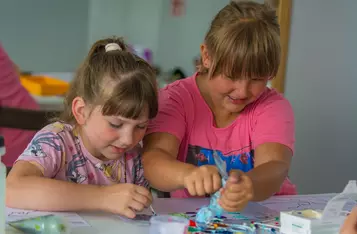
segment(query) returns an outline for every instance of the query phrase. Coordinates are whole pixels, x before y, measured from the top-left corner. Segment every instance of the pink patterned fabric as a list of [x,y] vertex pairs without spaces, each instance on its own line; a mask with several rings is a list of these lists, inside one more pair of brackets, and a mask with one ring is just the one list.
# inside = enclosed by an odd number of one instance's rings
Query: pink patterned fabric
[[148,187],[148,182],[144,179],[141,161],[141,149],[139,145],[130,151],[125,153],[125,157],[115,160],[102,161],[90,154],[83,144],[79,134],[75,131],[71,125],[56,122],[47,126],[37,133],[25,151],[21,155],[18,160],[22,160],[36,163],[42,166],[45,177],[82,184],[108,185],[120,183],[132,183],[146,187]]

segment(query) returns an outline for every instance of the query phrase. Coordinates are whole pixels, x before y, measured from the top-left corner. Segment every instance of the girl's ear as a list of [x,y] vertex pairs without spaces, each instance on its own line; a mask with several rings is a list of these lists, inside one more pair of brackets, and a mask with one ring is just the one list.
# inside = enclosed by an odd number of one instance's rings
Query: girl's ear
[[77,97],[73,99],[72,104],[72,110],[73,116],[74,116],[76,120],[79,125],[84,125],[88,117],[88,114],[86,110],[86,105],[82,97]]
[[210,58],[206,44],[201,44],[200,49],[202,61],[202,65],[206,68],[209,69],[211,66],[211,58]]

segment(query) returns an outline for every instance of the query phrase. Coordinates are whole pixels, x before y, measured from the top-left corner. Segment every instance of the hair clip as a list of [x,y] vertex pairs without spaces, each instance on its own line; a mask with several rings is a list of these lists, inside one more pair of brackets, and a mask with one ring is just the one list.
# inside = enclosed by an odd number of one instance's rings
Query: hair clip
[[105,51],[107,52],[117,50],[121,51],[123,49],[116,43],[107,43],[109,44],[105,45]]

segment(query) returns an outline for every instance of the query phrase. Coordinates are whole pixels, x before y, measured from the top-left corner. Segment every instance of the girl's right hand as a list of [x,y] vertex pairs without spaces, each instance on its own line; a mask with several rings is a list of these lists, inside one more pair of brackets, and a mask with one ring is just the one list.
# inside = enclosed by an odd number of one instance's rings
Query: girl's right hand
[[135,217],[137,211],[141,211],[146,208],[150,206],[152,202],[152,196],[150,191],[144,187],[133,184],[126,183],[124,184],[119,184],[101,187],[103,195],[103,201],[101,201],[101,210],[117,214],[131,218]]
[[340,229],[340,234],[357,234],[357,207],[355,207],[347,217],[342,226],[341,231]]
[[209,165],[205,165],[203,166],[197,167],[190,171],[184,178],[184,187],[187,189],[191,196],[203,196],[207,194],[211,194],[217,191],[221,188],[221,177],[216,166]]

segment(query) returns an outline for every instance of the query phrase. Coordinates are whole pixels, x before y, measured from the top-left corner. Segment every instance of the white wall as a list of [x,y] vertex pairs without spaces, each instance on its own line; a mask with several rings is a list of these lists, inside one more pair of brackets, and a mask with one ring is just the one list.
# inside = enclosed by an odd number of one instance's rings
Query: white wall
[[164,1],[162,18],[161,20],[162,24],[160,30],[158,54],[158,61],[163,70],[171,69],[175,66],[182,67],[188,74],[192,73],[194,69],[193,64],[193,58],[199,54],[199,48],[204,38],[205,33],[208,29],[210,21],[216,12],[218,12],[219,7],[216,6],[219,2],[223,7],[229,0],[220,1],[210,0],[186,0],[185,15],[178,17],[173,17],[171,14],[171,1]]
[[141,45],[149,48],[153,51],[154,57],[154,63],[157,58],[157,52],[159,44],[159,32],[161,24],[162,7],[164,0],[152,0],[148,1],[144,0],[103,0],[99,1],[95,0],[90,0],[89,13],[89,21],[88,25],[89,29],[88,39],[88,47],[90,47],[96,40],[114,35],[124,37],[127,43]]
[[158,50],[160,46],[159,33],[162,24],[163,4],[165,2],[170,2],[166,0],[145,0],[147,1],[139,0],[131,0],[128,1],[126,10],[128,14],[127,13],[126,20],[126,36],[128,40],[133,44],[142,45],[151,49],[153,53],[154,64],[156,63],[158,58]]
[[294,108],[296,119],[296,153],[291,174],[293,181],[297,183],[300,192],[304,193],[337,192],[341,191],[349,179],[357,179],[357,94],[356,90],[357,84],[357,32],[356,28],[357,16],[357,0],[351,0],[295,0],[293,6],[291,33],[287,71],[286,96],[291,102]]
[[95,0],[90,0],[88,12],[89,12],[89,17],[87,26],[88,28],[88,49],[96,41],[103,38],[115,35],[118,36],[125,36],[126,26],[127,20],[126,22],[127,9],[126,3],[129,1],[123,0],[103,0],[99,1]]
[[0,0],[0,25],[1,31],[0,40],[4,45],[9,54],[22,69],[40,72],[73,72],[88,51],[90,47],[96,40],[113,35],[123,36],[127,42],[143,45],[152,49],[154,56],[154,63],[158,64],[165,70],[171,69],[175,66],[180,66],[189,74],[193,72],[193,58],[199,54],[199,47],[213,17],[230,0],[187,0],[184,15],[179,17],[171,16],[171,0],[100,0],[83,0],[79,1],[63,0],[55,0],[51,1],[41,0],[24,1],[20,0]]
[[86,52],[88,23],[88,0],[83,0],[79,1],[65,0],[56,1],[40,0],[22,1],[24,0],[0,0],[0,41],[15,62],[24,70],[43,72],[72,71],[76,68],[82,59]]
[[[185,0],[185,11],[184,15],[177,17],[173,17],[171,14],[171,1],[163,1],[163,9],[159,37],[159,45],[157,57],[158,64],[165,70],[171,69],[175,66],[182,67],[188,75],[194,73],[193,59],[200,53],[200,45],[203,41],[205,35],[209,28],[210,23],[213,18],[224,6],[230,2],[230,0]],[[263,4],[264,0],[255,0]]]

